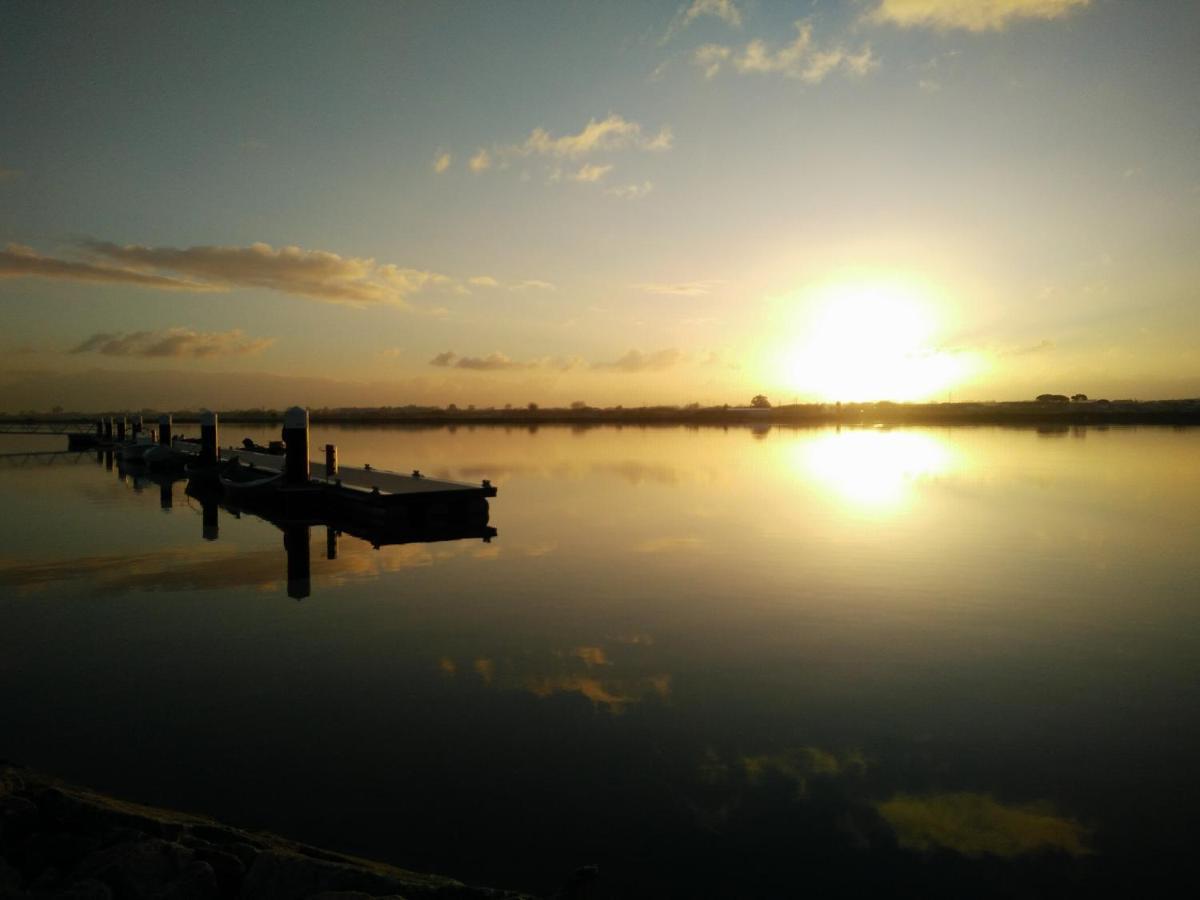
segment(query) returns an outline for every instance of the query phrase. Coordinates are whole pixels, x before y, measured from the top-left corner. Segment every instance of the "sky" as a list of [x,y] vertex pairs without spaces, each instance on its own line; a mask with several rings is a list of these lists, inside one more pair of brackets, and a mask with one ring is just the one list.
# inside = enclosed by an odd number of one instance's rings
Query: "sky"
[[0,1],[0,410],[287,406],[739,404],[762,392],[776,402],[1024,399],[1045,392],[1146,399],[1200,396],[1200,4],[1190,0],[706,0],[653,3],[34,3]]

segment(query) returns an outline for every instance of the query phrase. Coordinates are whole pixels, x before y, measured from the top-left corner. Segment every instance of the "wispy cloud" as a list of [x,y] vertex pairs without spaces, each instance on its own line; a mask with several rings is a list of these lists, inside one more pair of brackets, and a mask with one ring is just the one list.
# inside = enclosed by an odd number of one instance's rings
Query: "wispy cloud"
[[739,27],[742,23],[741,12],[734,0],[694,0],[684,14],[683,21],[685,27],[699,17],[709,16],[717,18],[734,27]]
[[433,171],[437,174],[442,174],[449,170],[452,162],[451,154],[447,152],[442,152],[437,155],[433,163]]
[[814,41],[811,21],[801,19],[794,23],[797,33],[794,41],[775,48],[760,39],[751,40],[739,50],[727,45],[706,44],[693,51],[693,63],[703,70],[706,80],[716,77],[727,64],[740,74],[776,74],[810,84],[818,84],[836,70],[850,76],[864,76],[879,65],[869,45],[864,45],[856,52],[848,50],[842,45],[820,47]]
[[631,350],[614,361],[592,363],[592,369],[605,370],[627,373],[635,373],[666,370],[684,362],[686,355],[674,347],[653,352],[646,353],[636,349]]
[[468,168],[474,173],[481,173],[492,167],[492,159],[490,154],[486,148],[479,148],[475,154],[469,159]]
[[581,365],[582,361],[577,357],[549,357],[523,361],[514,360],[505,354],[497,351],[485,356],[461,356],[453,351],[445,351],[434,356],[429,362],[431,366],[479,371],[520,371],[538,369],[548,369],[560,371],[567,371]]
[[525,279],[514,284],[509,287],[510,290],[518,291],[527,290],[539,290],[552,291],[556,290],[556,285],[547,281],[535,279]]
[[652,181],[646,180],[639,184],[635,183],[612,187],[607,189],[606,193],[618,197],[629,199],[637,199],[645,196],[653,190],[654,186]]
[[495,288],[499,286],[499,281],[491,276],[474,276],[468,279],[468,284],[476,287]]
[[697,280],[684,282],[655,282],[634,284],[633,287],[651,294],[673,296],[699,296],[709,294],[712,288],[721,282],[713,280]]
[[612,164],[584,164],[577,171],[572,173],[567,176],[569,180],[586,183],[594,183],[603,179],[614,167]]
[[671,128],[664,126],[652,135],[646,133],[640,123],[628,120],[616,113],[610,113],[604,120],[591,119],[579,132],[556,137],[544,128],[535,128],[522,143],[504,147],[501,152],[523,156],[536,155],[569,158],[580,158],[599,152],[635,149],[650,151],[662,151],[670,149],[673,143]]
[[1062,18],[1089,5],[1092,0],[880,0],[879,5],[866,14],[867,21],[892,24],[902,27],[926,27],[942,30],[956,29],[977,32],[1000,30],[1019,20],[1052,20]]
[[257,288],[329,302],[361,306],[385,303],[404,305],[407,296],[435,287],[453,285],[453,278],[431,271],[378,263],[372,258],[344,257],[334,253],[289,246],[276,249],[262,242],[239,248],[235,246],[152,247],[87,240],[80,245],[87,258],[76,260],[42,256],[31,248],[10,244],[0,255],[0,277],[32,277],[100,283],[127,284],[174,291],[219,292],[239,288]]
[[250,338],[239,329],[222,332],[201,332],[185,326],[156,331],[140,331],[129,333],[96,333],[69,351],[73,354],[96,353],[113,356],[130,356],[154,358],[203,358],[248,355],[262,351],[274,343],[275,338]]

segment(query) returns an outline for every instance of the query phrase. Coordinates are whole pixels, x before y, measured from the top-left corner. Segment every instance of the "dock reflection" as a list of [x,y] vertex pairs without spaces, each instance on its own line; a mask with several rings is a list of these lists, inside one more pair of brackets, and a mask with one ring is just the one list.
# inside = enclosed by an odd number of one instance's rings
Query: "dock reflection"
[[[346,537],[365,543],[375,550],[390,546],[469,540],[488,542],[498,534],[497,529],[489,525],[489,506],[484,500],[466,504],[449,514],[411,516],[393,515],[375,520],[338,513],[304,518],[288,518],[275,505],[256,506],[243,498],[235,502],[226,497],[217,483],[187,477],[186,473],[150,471],[143,465],[116,460],[113,468],[121,482],[130,486],[135,493],[142,493],[149,487],[158,487],[160,510],[169,511],[175,507],[175,485],[183,482],[185,496],[199,504],[201,518],[201,540],[210,543],[220,541],[222,513],[239,519],[248,514],[280,529],[285,559],[287,595],[298,601],[312,595],[312,529],[325,529],[325,561],[338,562],[341,540]],[[110,454],[105,454],[104,464],[107,471]]]

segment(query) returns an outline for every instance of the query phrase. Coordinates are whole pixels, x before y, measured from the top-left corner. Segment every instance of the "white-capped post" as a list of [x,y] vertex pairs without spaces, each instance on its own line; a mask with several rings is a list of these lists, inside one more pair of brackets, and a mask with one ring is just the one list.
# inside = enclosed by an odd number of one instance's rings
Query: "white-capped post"
[[307,409],[299,407],[292,407],[285,412],[282,436],[285,446],[285,462],[284,479],[287,484],[306,484],[310,479],[309,444],[309,415]]

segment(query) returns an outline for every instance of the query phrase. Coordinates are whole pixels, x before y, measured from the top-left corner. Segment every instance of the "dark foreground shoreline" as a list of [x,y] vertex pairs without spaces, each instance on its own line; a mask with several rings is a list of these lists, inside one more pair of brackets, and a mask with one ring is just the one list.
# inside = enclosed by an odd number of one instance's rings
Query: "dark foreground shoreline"
[[532,900],[527,894],[468,886],[452,879],[418,873],[300,844],[273,835],[234,828],[203,817],[124,802],[16,766],[0,763],[0,900],[42,900],[47,897],[80,900],[223,900],[227,898],[266,898],[270,900],[363,900],[386,897],[392,900]]
[[[1200,398],[1155,401],[1107,400],[1060,402],[1019,401],[976,403],[892,403],[798,404],[761,408],[722,406],[578,407],[568,408],[470,409],[430,407],[318,408],[309,410],[312,424],[421,426],[425,427],[490,425],[505,426],[570,425],[580,427],[615,425],[674,425],[699,426],[766,425],[810,427],[832,425],[970,425],[1062,427],[1093,425],[1145,425],[1200,426]],[[97,418],[141,415],[152,425],[160,412],[171,412],[175,423],[198,422],[201,410],[121,409],[90,413],[0,415],[0,427],[20,424],[75,423],[92,425]],[[272,409],[219,410],[223,423],[274,424],[282,421],[283,411]]]

